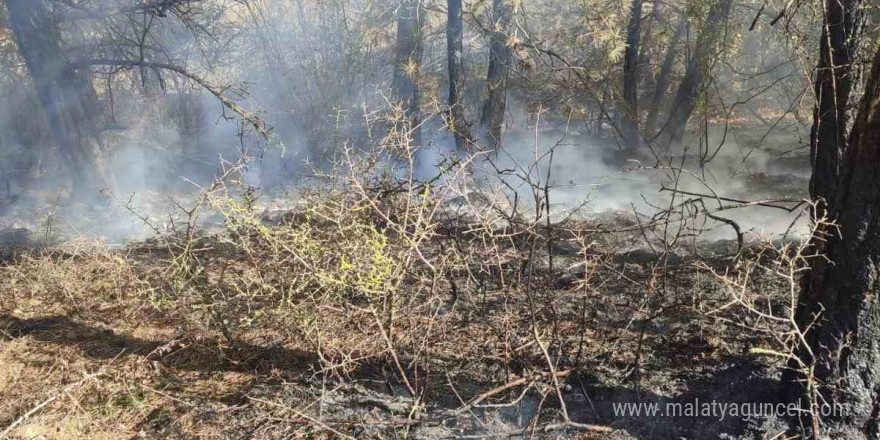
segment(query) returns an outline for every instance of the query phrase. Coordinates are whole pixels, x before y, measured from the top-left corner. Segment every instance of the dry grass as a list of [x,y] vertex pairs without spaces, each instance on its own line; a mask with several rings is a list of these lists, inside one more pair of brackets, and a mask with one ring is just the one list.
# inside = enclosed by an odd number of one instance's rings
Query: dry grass
[[[548,369],[536,340],[550,345],[557,368],[579,368],[579,379],[631,387],[640,373],[638,386],[646,390],[662,389],[669,376],[643,373],[666,369],[681,363],[708,368],[741,355],[756,341],[730,322],[704,317],[698,313],[726,300],[721,284],[685,265],[664,275],[674,291],[658,292],[653,269],[630,263],[615,264],[599,253],[591,255],[590,286],[576,279],[565,288],[531,288],[521,282],[504,288],[466,289],[469,280],[458,274],[459,301],[450,303],[449,279],[438,280],[435,286],[406,286],[410,296],[395,307],[393,354],[380,336],[386,330],[364,303],[356,304],[342,298],[296,298],[294,306],[273,308],[261,303],[259,318],[237,327],[232,342],[215,325],[193,316],[194,300],[174,291],[166,277],[168,262],[160,250],[105,251],[93,246],[26,254],[3,268],[2,297],[2,324],[4,339],[0,342],[1,426],[8,426],[40,402],[55,397],[51,403],[19,424],[11,433],[11,438],[130,438],[160,432],[168,438],[217,438],[244,423],[235,416],[240,407],[267,406],[247,399],[251,386],[278,381],[302,381],[304,377],[364,384],[369,388],[406,394],[400,370],[427,404],[453,408],[461,405],[449,388],[451,383],[465,401],[501,383]],[[230,286],[255,276],[247,267],[233,268],[229,261],[248,261],[217,257],[204,264],[209,285],[221,276]],[[533,284],[550,287],[556,280],[548,274],[533,279]],[[645,320],[664,321],[665,332],[643,331],[654,325]],[[298,423],[305,437],[316,432],[314,423]],[[533,385],[547,394],[546,380]],[[514,280],[517,270],[507,270],[507,276]],[[243,310],[223,303],[223,310]],[[693,291],[702,290],[702,298],[694,298]]]
[[[685,254],[682,236],[698,234],[699,205],[687,200],[646,222],[618,213],[596,221],[550,221],[550,192],[544,177],[518,173],[534,200],[524,207],[510,197],[508,177],[487,188],[474,185],[472,170],[478,157],[449,163],[442,178],[426,183],[412,178],[414,152],[404,131],[390,131],[381,151],[358,155],[346,148],[336,174],[322,176],[322,184],[299,193],[298,208],[269,219],[258,211],[249,189],[232,185],[237,168],[231,166],[186,209],[181,222],[151,241],[115,251],[87,242],[25,252],[0,267],[0,427],[10,427],[9,438],[239,438],[406,437],[417,431],[425,439],[469,431],[473,435],[580,433],[586,438],[621,438],[618,429],[632,429],[579,400],[602,394],[668,397],[693,392],[693,383],[708,379],[729,364],[754,359],[748,349],[775,343],[773,326],[759,326],[744,308],[728,307],[730,280],[738,280],[753,293],[748,304],[785,304],[789,281],[768,270],[737,279],[750,260],[771,268],[783,253],[764,245],[708,257],[698,245]],[[525,398],[538,407],[517,429],[493,422],[506,407],[521,408]],[[223,214],[226,230],[209,234],[199,231],[199,215],[204,209]],[[403,173],[381,172],[391,161],[403,164]],[[676,373],[683,364],[697,376]]]

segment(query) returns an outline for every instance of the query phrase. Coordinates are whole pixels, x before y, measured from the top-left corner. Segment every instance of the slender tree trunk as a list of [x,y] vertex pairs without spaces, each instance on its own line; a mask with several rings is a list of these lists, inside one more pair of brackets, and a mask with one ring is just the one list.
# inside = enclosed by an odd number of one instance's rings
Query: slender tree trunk
[[[827,263],[812,262],[810,274],[804,287],[797,319],[806,336],[808,347],[801,347],[800,357],[813,368],[816,385],[821,396],[820,404],[838,405],[836,421],[841,423],[847,439],[880,438],[880,348],[880,220],[880,135],[880,50],[875,57],[864,95],[846,147],[840,158],[840,174],[834,185],[834,200],[829,207],[829,213],[840,225],[826,234],[822,253],[829,259]],[[813,172],[825,172],[817,168]]]
[[[191,169],[194,159],[199,158],[201,153],[200,143],[201,121],[202,109],[201,94],[199,90],[192,90],[187,88],[186,83],[178,85],[177,106],[177,118],[179,118],[179,127],[181,138],[181,155],[188,160],[181,160],[176,167],[176,174],[173,178],[180,176],[186,176]],[[175,181],[171,183],[181,183]]]
[[637,150],[640,145],[640,137],[638,123],[638,95],[639,65],[639,54],[641,30],[643,0],[632,0],[631,13],[627,29],[627,37],[624,58],[623,81],[623,93],[624,103],[621,115],[621,127],[625,148],[631,152]]
[[502,145],[502,131],[506,107],[507,86],[512,55],[510,49],[507,44],[508,32],[512,13],[509,6],[505,4],[505,0],[493,0],[493,14],[494,30],[491,38],[489,66],[487,77],[487,97],[483,106],[481,122],[486,129],[491,147],[497,151]]
[[641,68],[639,70],[640,77],[638,81],[642,82],[646,77],[646,69],[643,68],[650,63],[650,55],[649,50],[653,42],[653,35],[658,19],[659,13],[658,15],[659,8],[655,5],[650,15],[646,19],[643,35],[640,40],[638,58],[638,64]]
[[[639,103],[638,107],[642,113],[644,111],[643,103],[648,94],[645,87],[645,83],[651,73],[648,67],[651,62],[651,47],[655,44],[653,40],[655,30],[659,20],[659,7],[655,4],[650,14],[644,18],[642,23],[643,29],[639,44],[638,59],[638,77],[637,81],[639,90],[638,99]],[[641,132],[640,142],[644,145],[644,132]]]
[[447,21],[447,54],[449,85],[449,93],[448,102],[450,109],[449,125],[455,137],[456,145],[459,150],[466,149],[471,137],[469,124],[466,119],[463,95],[465,80],[465,71],[463,63],[463,33],[462,0],[447,0],[447,7],[448,12]]
[[296,0],[297,15],[298,29],[301,33],[307,35],[309,31],[309,27],[304,4],[303,0]]
[[650,139],[655,136],[659,112],[669,87],[671,73],[675,63],[678,44],[683,36],[687,26],[687,19],[681,19],[677,27],[673,37],[670,41],[664,60],[656,80],[655,90],[649,108],[644,130],[646,138]]
[[407,117],[411,126],[411,133],[413,144],[417,146],[421,145],[420,112],[420,84],[423,50],[422,32],[423,16],[420,0],[402,0],[397,17],[397,44],[392,88],[396,100],[404,105]]
[[47,116],[49,127],[72,174],[73,184],[72,192],[75,197],[86,199],[96,196],[106,183],[98,161],[99,145],[99,129],[102,111],[91,81],[90,72],[85,68],[74,66],[61,49],[61,33],[57,22],[44,0],[7,0],[6,4],[9,15],[9,24],[32,79],[38,96]]
[[701,29],[697,40],[694,54],[688,62],[685,75],[675,97],[668,120],[658,136],[658,142],[664,148],[681,143],[687,123],[696,105],[697,100],[702,92],[704,81],[714,60],[718,55],[718,51],[724,32],[725,23],[732,7],[733,0],[719,0],[711,6],[708,16]]

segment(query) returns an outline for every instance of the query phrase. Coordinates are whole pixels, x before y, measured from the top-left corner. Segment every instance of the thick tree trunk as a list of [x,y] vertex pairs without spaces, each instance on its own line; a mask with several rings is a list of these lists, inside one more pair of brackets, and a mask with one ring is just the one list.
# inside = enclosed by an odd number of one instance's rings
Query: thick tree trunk
[[397,17],[397,44],[392,88],[396,100],[404,105],[407,117],[411,126],[411,135],[414,146],[421,146],[420,111],[420,84],[423,50],[422,32],[423,16],[420,0],[402,0]]
[[669,87],[671,73],[675,63],[678,43],[682,38],[687,27],[687,19],[681,19],[677,27],[673,37],[670,41],[664,60],[656,80],[655,90],[649,108],[644,130],[645,135],[648,140],[655,136],[659,112]]
[[822,397],[819,401],[837,407],[835,421],[843,423],[842,430],[847,439],[880,438],[880,306],[880,185],[880,74],[880,50],[875,57],[865,93],[846,148],[840,160],[840,176],[836,181],[830,215],[837,220],[839,228],[829,228],[821,251],[830,261],[814,257],[802,295],[797,319],[806,336],[808,347],[801,347],[800,357],[813,368],[818,389]]
[[465,81],[465,71],[463,63],[463,33],[462,0],[447,0],[448,13],[447,20],[447,54],[449,85],[449,91],[448,104],[450,108],[449,117],[449,125],[455,137],[456,145],[459,150],[466,149],[471,137],[469,124],[466,118],[463,96]]
[[641,30],[643,0],[632,0],[631,13],[627,29],[627,37],[624,58],[623,81],[623,95],[624,103],[621,114],[621,128],[625,148],[630,151],[636,151],[640,145],[640,138],[638,122],[638,93],[639,67],[639,54]]
[[105,184],[103,173],[98,161],[99,145],[99,128],[102,111],[91,81],[90,72],[85,68],[74,66],[62,51],[60,29],[44,0],[7,0],[6,4],[9,15],[9,26],[13,33],[21,55],[25,61],[41,103],[45,110],[50,128],[62,154],[70,169],[73,180],[73,193],[75,197],[88,199],[98,194]]
[[696,44],[694,54],[688,62],[685,75],[680,85],[672,105],[669,118],[658,136],[658,142],[663,149],[681,143],[687,123],[695,107],[703,88],[705,78],[714,60],[718,55],[718,49],[724,34],[724,29],[726,21],[733,4],[733,0],[719,0],[711,6],[708,16],[701,29]]
[[510,6],[505,4],[505,0],[493,0],[493,14],[494,30],[491,38],[489,66],[487,77],[487,97],[483,106],[481,123],[486,128],[489,142],[494,150],[498,150],[502,145],[502,131],[506,107],[507,86],[512,55],[507,42],[511,13]]
[[818,203],[816,216],[823,217],[825,206],[833,202],[838,175],[839,159],[845,148],[848,125],[847,116],[851,93],[853,89],[852,64],[855,59],[855,38],[858,6],[861,0],[825,0],[825,22],[820,41],[820,54],[815,77],[814,89],[817,100],[811,134],[811,161],[814,168],[810,183],[810,195]]
[[[856,58],[856,37],[860,0],[825,0],[825,17],[814,87],[817,100],[811,133],[811,159],[813,170],[810,183],[810,193],[817,206],[812,215],[814,220],[820,220],[811,243],[810,270],[805,278],[796,315],[798,326],[806,332],[807,346],[800,346],[796,352],[799,358],[814,369],[815,380],[838,385],[821,387],[818,391],[828,402],[849,405],[849,411],[837,418],[856,431],[850,437],[878,438],[878,376],[880,372],[880,357],[876,352],[876,342],[880,336],[880,312],[877,305],[880,239],[877,229],[880,218],[874,208],[880,200],[876,183],[880,172],[880,122],[877,118],[880,90],[880,51],[876,56],[857,118],[847,142],[847,113],[854,84],[852,65]],[[798,362],[793,360],[783,377],[786,392],[793,398],[804,398],[803,375],[796,370]],[[829,226],[828,220],[836,220],[841,229]]]

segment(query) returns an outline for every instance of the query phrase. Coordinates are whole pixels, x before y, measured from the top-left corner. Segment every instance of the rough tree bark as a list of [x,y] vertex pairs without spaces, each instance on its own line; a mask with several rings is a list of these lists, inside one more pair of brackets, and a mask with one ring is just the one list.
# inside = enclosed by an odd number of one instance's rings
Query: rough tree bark
[[833,418],[842,424],[836,428],[848,439],[880,438],[880,323],[880,200],[880,88],[880,50],[875,57],[864,95],[846,147],[840,158],[840,174],[834,186],[834,200],[830,206],[830,214],[838,223],[840,229],[829,230],[822,250],[829,263],[818,263],[823,258],[814,258],[802,294],[797,319],[806,336],[809,351],[802,347],[801,358],[812,367],[822,402],[832,405],[847,405]]
[[421,145],[420,114],[420,89],[419,85],[422,65],[423,47],[422,32],[423,16],[421,8],[421,0],[402,0],[397,15],[397,42],[392,89],[396,100],[403,104],[412,130],[411,135],[415,147]]
[[493,0],[493,6],[492,10],[494,27],[491,37],[489,67],[487,77],[487,97],[483,105],[481,123],[486,129],[489,143],[496,152],[502,145],[502,130],[506,108],[506,97],[509,72],[512,55],[511,50],[507,45],[508,33],[512,13],[509,6],[505,4],[505,0]]
[[6,5],[9,15],[9,26],[13,33],[21,55],[25,61],[41,103],[44,108],[52,133],[72,174],[72,192],[75,197],[88,199],[98,194],[105,184],[103,171],[98,162],[99,144],[99,128],[101,124],[102,110],[91,81],[91,75],[87,68],[75,66],[63,51],[61,46],[62,38],[59,24],[44,0],[7,0]]
[[627,29],[626,47],[624,57],[623,80],[623,94],[624,104],[621,114],[621,130],[626,150],[633,151],[637,150],[640,145],[640,138],[638,120],[638,93],[639,67],[639,54],[641,30],[643,0],[632,0],[630,17]]
[[459,150],[466,149],[471,137],[469,124],[466,118],[463,97],[465,79],[465,71],[463,63],[463,33],[462,0],[447,0],[447,54],[449,85],[449,91],[448,104],[450,108],[449,117],[449,125],[455,137],[456,145]]
[[811,135],[811,161],[813,168],[810,184],[810,196],[818,202],[816,215],[820,218],[824,215],[825,206],[833,201],[838,173],[839,159],[845,148],[848,125],[847,112],[853,87],[853,76],[852,64],[855,59],[857,12],[860,0],[825,0],[825,22],[820,40],[820,54],[815,76],[814,89],[817,101],[814,111]]
[[[810,194],[816,204],[812,216],[820,221],[811,242],[809,268],[799,300],[795,321],[806,334],[807,346],[799,346],[795,354],[814,369],[815,380],[825,384],[838,384],[818,389],[827,402],[849,404],[851,410],[840,419],[850,438],[878,438],[878,377],[880,373],[880,356],[875,352],[880,331],[880,311],[877,306],[880,240],[877,228],[880,218],[874,208],[880,200],[877,183],[880,172],[880,122],[878,118],[880,91],[880,52],[876,55],[863,99],[849,137],[847,113],[854,87],[852,64],[856,58],[858,12],[861,0],[826,0],[824,22],[814,87],[817,100],[811,133],[811,159],[813,170],[810,183]],[[797,371],[798,361],[792,360],[782,379],[786,391],[792,399],[804,399],[803,375]],[[836,221],[840,229],[831,226],[824,219]]]
[[638,65],[642,67],[639,70],[640,82],[644,81],[646,77],[646,69],[642,68],[650,63],[650,52],[653,42],[653,33],[659,20],[659,7],[655,5],[650,14],[643,19],[644,29],[642,37],[640,39],[638,59]]
[[656,130],[659,112],[669,87],[671,73],[675,63],[678,43],[682,38],[687,27],[687,19],[681,19],[678,24],[675,33],[670,41],[663,63],[657,77],[653,96],[648,108],[648,113],[645,125],[644,132],[647,139],[653,138],[656,134]]
[[724,34],[724,28],[734,0],[719,0],[712,4],[707,17],[701,28],[696,44],[694,54],[688,62],[685,74],[673,102],[668,120],[657,137],[659,145],[664,148],[668,148],[672,145],[681,143],[687,123],[696,105],[697,100],[702,91],[705,77],[718,54],[718,49]]

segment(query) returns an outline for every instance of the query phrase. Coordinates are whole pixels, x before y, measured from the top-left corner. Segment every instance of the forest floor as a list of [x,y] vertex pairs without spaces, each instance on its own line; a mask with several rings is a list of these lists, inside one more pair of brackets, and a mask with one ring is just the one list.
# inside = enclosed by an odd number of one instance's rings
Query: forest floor
[[[621,415],[619,404],[660,404],[661,411],[671,403],[779,403],[781,359],[754,354],[756,348],[775,350],[780,330],[734,303],[739,287],[749,291],[749,302],[782,313],[793,284],[780,273],[797,240],[747,240],[741,249],[734,235],[710,240],[690,236],[691,245],[660,251],[639,227],[641,221],[625,210],[609,210],[556,226],[561,231],[549,244],[544,236],[532,248],[553,249],[552,267],[545,252],[531,255],[527,278],[523,266],[468,276],[466,268],[440,280],[422,278],[405,285],[406,299],[392,298],[394,327],[386,325],[372,300],[290,299],[285,292],[265,293],[266,287],[303,274],[256,270],[273,259],[268,247],[242,250],[222,233],[201,235],[196,242],[204,281],[195,288],[181,289],[173,273],[176,261],[166,245],[154,239],[112,248],[83,239],[37,250],[18,245],[0,268],[0,439],[66,439],[509,438],[657,439],[776,438],[789,426],[777,417]],[[805,150],[789,154],[791,142],[763,150],[760,171],[738,174],[743,198],[802,197],[806,193]],[[262,219],[267,228],[285,228],[275,220]],[[266,296],[285,298],[268,307]],[[444,248],[439,240],[425,249]]]

